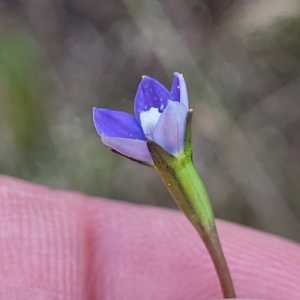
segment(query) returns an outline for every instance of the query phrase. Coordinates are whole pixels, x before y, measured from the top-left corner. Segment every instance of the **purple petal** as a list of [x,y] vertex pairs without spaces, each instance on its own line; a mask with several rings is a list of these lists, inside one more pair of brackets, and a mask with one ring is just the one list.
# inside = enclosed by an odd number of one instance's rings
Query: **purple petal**
[[114,111],[106,109],[101,109],[93,108],[93,118],[95,127],[98,133],[102,138],[103,136],[110,137],[117,137],[131,139],[136,139],[145,141],[146,139],[141,127],[135,118],[129,114],[124,112],[118,111]]
[[171,94],[172,100],[180,102],[186,106],[188,110],[188,97],[186,85],[183,75],[177,72],[174,73],[175,77],[176,78],[174,78],[171,90]]
[[136,117],[140,122],[140,113],[144,111],[149,111],[152,107],[158,109],[160,113],[164,110],[167,105],[169,99],[171,99],[171,96],[167,89],[158,81],[148,76],[144,76],[139,86],[135,97],[134,108]]
[[172,154],[176,155],[180,153],[183,149],[185,130],[187,114],[187,109],[185,105],[181,103],[173,101],[169,101],[167,108],[165,109],[160,118],[152,134],[153,141],[160,145],[167,151]]
[[102,136],[101,140],[105,145],[130,158],[132,158],[139,161],[146,162],[150,164],[154,164],[151,156],[149,152],[145,141],[129,139],[123,138]]

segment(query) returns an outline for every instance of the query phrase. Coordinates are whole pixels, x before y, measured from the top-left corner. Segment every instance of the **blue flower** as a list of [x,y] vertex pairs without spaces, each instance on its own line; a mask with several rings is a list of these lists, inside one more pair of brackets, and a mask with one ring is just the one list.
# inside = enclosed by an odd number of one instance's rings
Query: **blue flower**
[[135,98],[134,105],[135,117],[125,112],[95,108],[93,110],[93,118],[95,127],[103,143],[110,148],[126,157],[148,164],[153,164],[152,158],[147,146],[147,140],[151,140],[158,144],[171,154],[176,156],[183,150],[186,122],[188,111],[188,98],[186,86],[183,76],[176,72],[170,93],[159,81],[147,76],[143,76],[138,88]]

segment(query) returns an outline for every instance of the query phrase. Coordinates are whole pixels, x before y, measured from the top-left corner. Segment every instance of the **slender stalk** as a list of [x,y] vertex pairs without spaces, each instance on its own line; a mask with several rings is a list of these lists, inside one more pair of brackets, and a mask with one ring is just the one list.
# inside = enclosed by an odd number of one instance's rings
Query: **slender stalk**
[[185,159],[183,156],[182,159],[177,159],[169,164],[164,164],[163,168],[161,163],[159,168],[157,170],[178,205],[200,235],[211,257],[217,273],[224,297],[225,298],[236,298],[235,293],[231,277],[219,239],[215,224],[212,210],[206,189],[191,159]]
[[150,152],[154,162],[154,168],[162,178],[169,191],[172,195],[177,204],[192,224],[202,239],[210,255],[220,282],[224,298],[234,298],[236,297],[232,280],[219,239],[208,194],[202,181],[193,163],[192,154],[192,136],[191,132],[192,114],[192,110],[189,110],[186,122],[186,126],[184,148],[182,152],[175,156],[169,153],[159,145],[148,139],[147,146]]
[[214,264],[217,273],[224,297],[225,298],[235,298],[236,296],[232,280],[230,274],[222,248],[220,242],[217,231],[215,226],[207,236],[207,237],[202,238],[210,255]]

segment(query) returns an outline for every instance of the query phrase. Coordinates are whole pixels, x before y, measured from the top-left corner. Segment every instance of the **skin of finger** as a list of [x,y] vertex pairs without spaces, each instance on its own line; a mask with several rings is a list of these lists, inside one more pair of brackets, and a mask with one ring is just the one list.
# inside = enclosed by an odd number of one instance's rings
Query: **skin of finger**
[[[181,213],[176,211],[109,200],[101,200],[87,197],[78,193],[51,190],[47,188],[3,176],[0,179],[0,299],[150,299],[217,299],[222,297],[213,266],[201,240]],[[219,220],[217,225],[236,289],[238,297],[257,299],[300,299],[300,246],[295,243]]]

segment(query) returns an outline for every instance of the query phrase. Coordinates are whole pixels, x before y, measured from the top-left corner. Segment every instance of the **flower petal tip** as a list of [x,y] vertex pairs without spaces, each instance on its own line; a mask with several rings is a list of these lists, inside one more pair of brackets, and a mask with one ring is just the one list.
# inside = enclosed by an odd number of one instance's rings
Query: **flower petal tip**
[[188,95],[185,81],[183,76],[184,75],[178,72],[174,72],[174,74],[175,78],[174,78],[171,90],[172,100],[177,101],[185,105],[188,111],[189,106],[188,101]]
[[94,124],[98,134],[102,137],[104,136],[109,137],[115,137],[141,140],[145,141],[146,139],[141,127],[134,117],[129,114],[125,112],[109,110],[110,109],[97,109],[97,108],[93,110],[93,116]]
[[138,87],[138,89],[135,98],[134,105],[134,109],[137,120],[141,123],[140,114],[143,112],[149,111],[151,108],[158,109],[160,113],[166,108],[168,101],[171,97],[169,92],[161,83],[154,79],[148,76],[144,76]]

